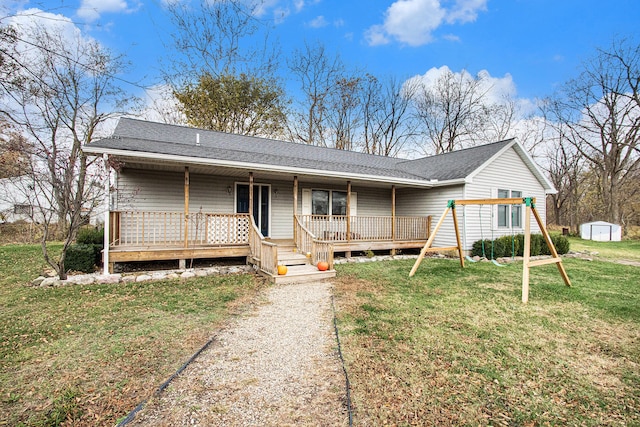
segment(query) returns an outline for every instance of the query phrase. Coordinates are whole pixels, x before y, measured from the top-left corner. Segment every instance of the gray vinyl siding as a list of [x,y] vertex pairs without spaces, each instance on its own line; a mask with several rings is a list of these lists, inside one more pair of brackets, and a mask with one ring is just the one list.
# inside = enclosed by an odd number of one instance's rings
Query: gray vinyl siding
[[[184,173],[125,169],[118,173],[116,205],[116,210],[127,210],[179,212],[184,212]],[[190,212],[198,212],[201,208],[204,213],[234,213],[234,200],[233,193],[229,195],[227,188],[230,184],[233,188],[233,181],[227,178],[194,174],[190,174],[189,207]]]
[[[473,177],[473,182],[466,184],[464,199],[473,199],[496,198],[498,189],[522,192],[523,197],[533,197],[537,198],[536,208],[542,219],[546,223],[545,190],[514,150],[510,149]],[[477,206],[471,205],[464,208],[458,207],[458,216],[461,223],[463,244],[466,250],[470,250],[473,243],[483,237],[487,239],[496,238],[503,235],[511,235],[513,231],[509,228],[497,228],[497,206]],[[531,220],[531,233],[539,233],[540,229],[532,215]],[[513,229],[514,234],[522,233],[524,228],[524,217],[525,209],[523,205],[522,210],[522,227]]]
[[352,191],[357,192],[357,216],[392,216],[392,204],[391,189],[378,189],[370,187],[361,187],[353,186]]
[[[396,212],[398,216],[432,216],[432,231],[446,209],[449,200],[462,198],[463,190],[463,186],[452,186],[426,190],[404,189],[398,192],[397,199],[397,207]],[[456,242],[452,216],[447,215],[432,245],[434,247],[442,247],[455,246]]]
[[[427,190],[423,189],[403,189],[398,191],[396,199],[396,214],[399,216],[432,216],[432,231],[446,209],[449,200],[462,198],[463,192],[463,186],[452,186]],[[434,247],[442,247],[455,246],[456,242],[452,216],[447,215],[432,245]]]
[[[184,173],[125,169],[118,174],[116,210],[126,210],[184,212]],[[190,173],[189,212],[220,213],[235,213],[235,189],[237,183],[247,184],[247,181],[220,176],[213,176]],[[256,180],[255,184],[269,184],[271,188],[270,196],[271,200],[270,219],[270,237],[277,239],[293,238],[293,212],[292,208],[293,200],[293,183],[284,181],[266,182]],[[228,190],[230,186],[232,190],[230,195]],[[275,189],[279,190],[276,197]]]

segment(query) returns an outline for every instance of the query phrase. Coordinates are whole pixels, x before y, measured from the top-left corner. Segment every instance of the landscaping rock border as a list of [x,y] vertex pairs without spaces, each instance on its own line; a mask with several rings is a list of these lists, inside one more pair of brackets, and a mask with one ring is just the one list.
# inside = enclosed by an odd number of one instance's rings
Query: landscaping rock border
[[74,285],[107,284],[138,282],[173,279],[188,279],[194,277],[202,277],[218,275],[243,274],[254,271],[252,267],[247,265],[234,265],[236,266],[213,267],[179,270],[166,270],[150,272],[122,273],[112,274],[106,275],[98,273],[71,275],[65,280],[61,280],[58,276],[50,277],[40,276],[31,282],[31,286],[44,288]]

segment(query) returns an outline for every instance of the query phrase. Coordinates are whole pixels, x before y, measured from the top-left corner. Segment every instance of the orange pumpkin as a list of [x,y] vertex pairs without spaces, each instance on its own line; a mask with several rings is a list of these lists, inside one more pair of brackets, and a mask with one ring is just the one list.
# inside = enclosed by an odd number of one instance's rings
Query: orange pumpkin
[[317,267],[319,271],[324,271],[328,270],[329,266],[328,262],[324,261],[321,261],[317,263]]
[[278,265],[277,267],[277,271],[279,275],[286,275],[288,270],[286,265]]

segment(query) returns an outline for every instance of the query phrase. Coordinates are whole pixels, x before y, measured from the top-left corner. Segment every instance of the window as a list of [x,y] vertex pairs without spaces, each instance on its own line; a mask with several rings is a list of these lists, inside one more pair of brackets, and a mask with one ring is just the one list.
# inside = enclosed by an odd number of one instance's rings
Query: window
[[324,215],[345,216],[347,213],[347,193],[340,191],[316,190],[312,190],[311,205],[313,215]]
[[312,190],[312,215],[329,215],[329,191],[323,190]]
[[14,205],[14,209],[13,210],[15,215],[31,215],[32,213],[32,208],[30,205],[22,204],[16,204],[18,205]]
[[[522,205],[518,204],[516,205],[497,205],[497,224],[498,228],[522,228]],[[519,191],[502,189],[498,189],[497,194],[497,198],[521,198],[523,192]]]
[[336,215],[345,216],[347,213],[347,192],[333,191],[332,194],[332,215]]

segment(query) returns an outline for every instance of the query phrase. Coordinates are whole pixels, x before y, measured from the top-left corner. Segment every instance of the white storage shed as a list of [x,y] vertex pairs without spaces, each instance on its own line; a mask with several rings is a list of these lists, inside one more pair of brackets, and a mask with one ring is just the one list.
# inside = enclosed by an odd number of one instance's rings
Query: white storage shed
[[621,226],[619,225],[603,221],[596,221],[594,222],[585,223],[581,225],[581,238],[586,240],[603,241],[621,241]]

